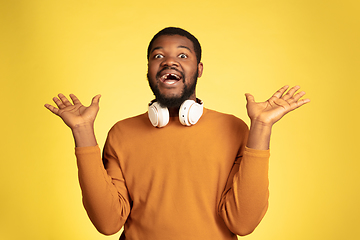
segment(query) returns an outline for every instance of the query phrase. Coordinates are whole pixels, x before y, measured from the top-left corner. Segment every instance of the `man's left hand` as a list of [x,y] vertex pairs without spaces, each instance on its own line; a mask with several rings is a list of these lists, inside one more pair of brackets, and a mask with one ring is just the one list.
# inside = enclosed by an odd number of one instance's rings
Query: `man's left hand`
[[309,102],[309,99],[301,99],[306,93],[303,91],[296,93],[300,88],[299,86],[294,86],[288,91],[289,86],[285,86],[280,89],[270,98],[265,102],[255,102],[254,98],[250,93],[245,94],[247,101],[247,111],[252,123],[259,123],[266,126],[271,126],[289,112]]

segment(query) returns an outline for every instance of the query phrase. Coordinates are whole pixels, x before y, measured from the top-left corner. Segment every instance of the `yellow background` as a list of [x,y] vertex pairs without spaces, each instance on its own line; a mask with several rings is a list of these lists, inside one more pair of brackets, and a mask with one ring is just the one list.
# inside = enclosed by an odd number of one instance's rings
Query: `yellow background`
[[8,240],[27,239],[118,239],[120,234],[109,237],[99,234],[88,219],[82,206],[71,132],[58,118],[43,107],[59,92],[66,94],[75,93],[86,105],[98,93],[102,93],[101,106],[96,123],[96,132],[99,143],[102,147],[108,131],[115,121],[147,111],[147,102],[153,98],[146,79],[146,48],[152,36],[159,30],[167,26],[181,26],[197,36],[203,47],[204,74],[199,80],[197,96],[204,100],[206,107],[234,114],[249,123],[246,113],[244,93],[251,92],[258,101],[264,101],[281,86],[299,84],[313,102],[288,115],[274,126],[271,145],[270,186],[270,207],[267,214],[253,234],[243,238],[248,240],[360,239],[359,221],[360,209],[359,149],[359,57],[359,37],[360,5],[358,0],[328,1],[313,0],[297,1],[280,0],[270,1],[211,1],[207,0],[155,1],[68,1],[12,1],[0,0],[1,157],[0,239]]

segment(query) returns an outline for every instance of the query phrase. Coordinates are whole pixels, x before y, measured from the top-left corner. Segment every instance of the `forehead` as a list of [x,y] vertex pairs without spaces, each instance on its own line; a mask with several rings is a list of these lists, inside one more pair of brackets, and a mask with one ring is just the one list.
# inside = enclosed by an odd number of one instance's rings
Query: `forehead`
[[150,52],[151,51],[152,51],[156,48],[170,48],[172,47],[177,48],[180,46],[186,47],[190,49],[193,53],[194,51],[194,47],[192,41],[187,38],[183,36],[177,35],[163,35],[159,37],[153,42]]

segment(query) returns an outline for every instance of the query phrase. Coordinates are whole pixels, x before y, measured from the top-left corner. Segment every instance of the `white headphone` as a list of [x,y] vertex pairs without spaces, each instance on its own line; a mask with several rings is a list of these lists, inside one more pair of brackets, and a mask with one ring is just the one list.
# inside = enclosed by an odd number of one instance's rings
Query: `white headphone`
[[[196,99],[197,101],[192,100],[188,100],[184,101],[180,107],[179,112],[179,120],[182,125],[189,126],[196,124],[201,117],[203,113],[203,103],[200,99]],[[161,107],[159,103],[154,100],[149,103],[148,111],[148,115],[151,122],[154,127],[159,127],[159,128],[163,127],[167,125],[169,121],[169,112],[167,108]]]

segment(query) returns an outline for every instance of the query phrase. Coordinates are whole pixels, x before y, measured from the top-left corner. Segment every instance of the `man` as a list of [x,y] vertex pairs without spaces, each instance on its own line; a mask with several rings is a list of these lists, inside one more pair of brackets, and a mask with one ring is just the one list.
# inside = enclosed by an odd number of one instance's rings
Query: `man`
[[165,28],[154,36],[148,47],[148,82],[157,100],[150,103],[148,113],[117,122],[109,132],[102,158],[95,138],[93,124],[99,108],[99,95],[94,97],[89,107],[84,107],[74,95],[70,95],[73,104],[61,93],[53,99],[58,108],[45,104],[49,110],[60,117],[71,128],[75,141],[80,184],[83,196],[83,204],[92,222],[99,231],[107,235],[116,233],[124,224],[124,231],[120,239],[225,239],[237,239],[236,235],[246,235],[252,232],[262,219],[268,207],[268,172],[269,144],[272,125],[289,112],[308,102],[308,98],[300,100],[305,92],[296,93],[299,87],[294,87],[287,91],[287,86],[280,89],[267,102],[257,103],[252,95],[246,93],[248,114],[251,120],[250,130],[239,118],[204,108],[202,101],[196,98],[195,90],[197,78],[202,76],[201,47],[196,38],[185,30],[177,28]]

